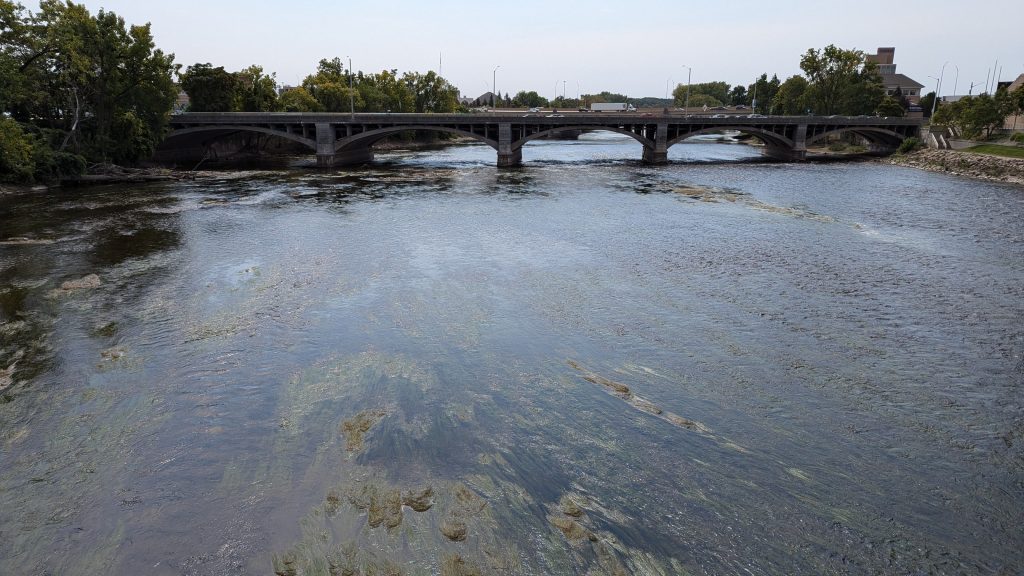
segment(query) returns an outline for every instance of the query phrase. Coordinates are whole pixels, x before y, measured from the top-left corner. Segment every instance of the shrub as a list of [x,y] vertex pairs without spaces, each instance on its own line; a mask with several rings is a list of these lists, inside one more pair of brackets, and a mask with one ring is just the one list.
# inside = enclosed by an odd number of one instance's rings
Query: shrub
[[1024,132],[1020,133],[1017,133],[1013,134],[1010,138],[1010,140],[1018,144],[1024,144]]
[[87,167],[87,163],[84,157],[77,154],[66,152],[56,152],[53,157],[56,173],[59,178],[64,178],[84,175]]
[[17,182],[32,182],[35,166],[34,157],[35,147],[32,138],[24,133],[19,124],[12,119],[0,116],[0,181]]
[[912,152],[922,147],[922,142],[918,138],[914,137],[910,137],[903,140],[903,141],[898,148],[898,153],[904,154]]

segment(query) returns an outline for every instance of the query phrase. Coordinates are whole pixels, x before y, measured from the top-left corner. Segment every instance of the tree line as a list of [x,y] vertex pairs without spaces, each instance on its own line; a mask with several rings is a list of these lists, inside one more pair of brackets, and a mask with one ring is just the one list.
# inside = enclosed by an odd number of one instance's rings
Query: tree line
[[188,112],[389,112],[448,113],[457,111],[459,92],[457,88],[434,72],[406,72],[400,75],[396,69],[368,74],[347,69],[340,58],[321,59],[316,71],[305,77],[300,86],[286,88],[279,95],[275,74],[267,75],[259,65],[253,65],[237,72],[228,72],[222,67],[214,67],[209,63],[198,63],[188,67],[180,76],[181,87],[190,97]]
[[[725,82],[706,82],[689,86],[689,107],[740,105],[752,107],[756,113],[787,115],[813,114],[826,115],[853,115],[876,114],[887,116],[902,116],[909,103],[898,95],[887,95],[876,64],[866,61],[863,51],[847,50],[830,45],[822,49],[809,49],[799,60],[803,74],[794,75],[782,81],[775,75],[763,74],[750,85],[731,86]],[[688,86],[680,84],[672,91],[676,107],[686,105]]]
[[315,72],[306,77],[301,85],[279,94],[275,76],[254,65],[233,73],[207,63],[198,63],[181,70],[173,55],[156,48],[149,25],[129,25],[115,13],[103,9],[92,15],[85,6],[66,0],[41,0],[39,10],[34,12],[11,0],[0,0],[0,181],[15,182],[51,181],[83,174],[90,166],[107,163],[131,165],[151,156],[163,138],[180,89],[189,93],[192,111],[268,111],[331,112],[455,112],[458,108],[458,89],[435,73],[384,71],[374,74],[346,70],[339,58],[321,60]]

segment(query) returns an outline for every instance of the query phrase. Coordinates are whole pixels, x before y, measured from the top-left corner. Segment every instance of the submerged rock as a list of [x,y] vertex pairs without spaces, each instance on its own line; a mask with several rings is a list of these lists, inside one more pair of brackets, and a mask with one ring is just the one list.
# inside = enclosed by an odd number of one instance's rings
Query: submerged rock
[[403,498],[403,504],[418,512],[424,512],[430,509],[433,505],[433,488],[429,487],[415,491],[406,492]]
[[483,573],[480,568],[471,562],[467,561],[457,554],[454,554],[443,557],[441,565],[441,576],[482,576]]
[[2,392],[13,384],[13,374],[17,365],[17,361],[15,361],[5,369],[0,369],[0,392]]
[[60,290],[69,291],[99,288],[102,284],[100,277],[95,274],[90,274],[80,279],[67,281],[62,283]]
[[572,542],[581,542],[585,540],[596,541],[597,539],[596,535],[571,518],[561,515],[552,515],[548,517],[550,523],[561,531],[566,538]]
[[442,521],[439,528],[443,535],[450,540],[458,542],[465,540],[467,533],[467,527],[464,522],[456,518],[449,517]]

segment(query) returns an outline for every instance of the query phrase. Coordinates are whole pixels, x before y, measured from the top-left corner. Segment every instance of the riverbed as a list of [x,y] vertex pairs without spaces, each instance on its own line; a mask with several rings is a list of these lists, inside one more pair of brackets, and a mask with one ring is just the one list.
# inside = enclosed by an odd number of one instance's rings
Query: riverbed
[[875,163],[764,163],[756,148],[698,139],[671,148],[669,166],[643,166],[639,146],[629,138],[598,134],[526,145],[522,169],[497,170],[493,149],[478,145],[381,154],[369,167],[318,172],[301,164],[251,175],[13,194],[0,200],[0,574],[810,574],[1014,574],[1024,567],[1024,188]]

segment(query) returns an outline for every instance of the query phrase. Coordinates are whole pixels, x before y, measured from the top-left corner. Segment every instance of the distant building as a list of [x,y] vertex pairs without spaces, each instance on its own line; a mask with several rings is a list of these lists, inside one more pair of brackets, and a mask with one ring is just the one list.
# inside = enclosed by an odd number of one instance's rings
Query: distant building
[[893,96],[900,94],[913,104],[919,103],[924,85],[896,71],[896,65],[894,61],[895,47],[879,47],[876,54],[866,54],[865,60],[876,64],[887,94]]
[[495,96],[493,92],[488,91],[471,101],[468,105],[473,107],[490,106],[494,106],[497,101],[498,101],[499,97]]
[[[1004,125],[1004,129],[1015,130],[1013,131],[1024,130],[1024,115],[1009,115],[1005,120]],[[1008,84],[1007,91],[1011,93],[1024,85],[1024,74],[1020,74],[1016,79]]]
[[186,92],[179,87],[179,90],[173,108],[173,113],[177,114],[182,113],[187,111],[190,103],[190,97]]

